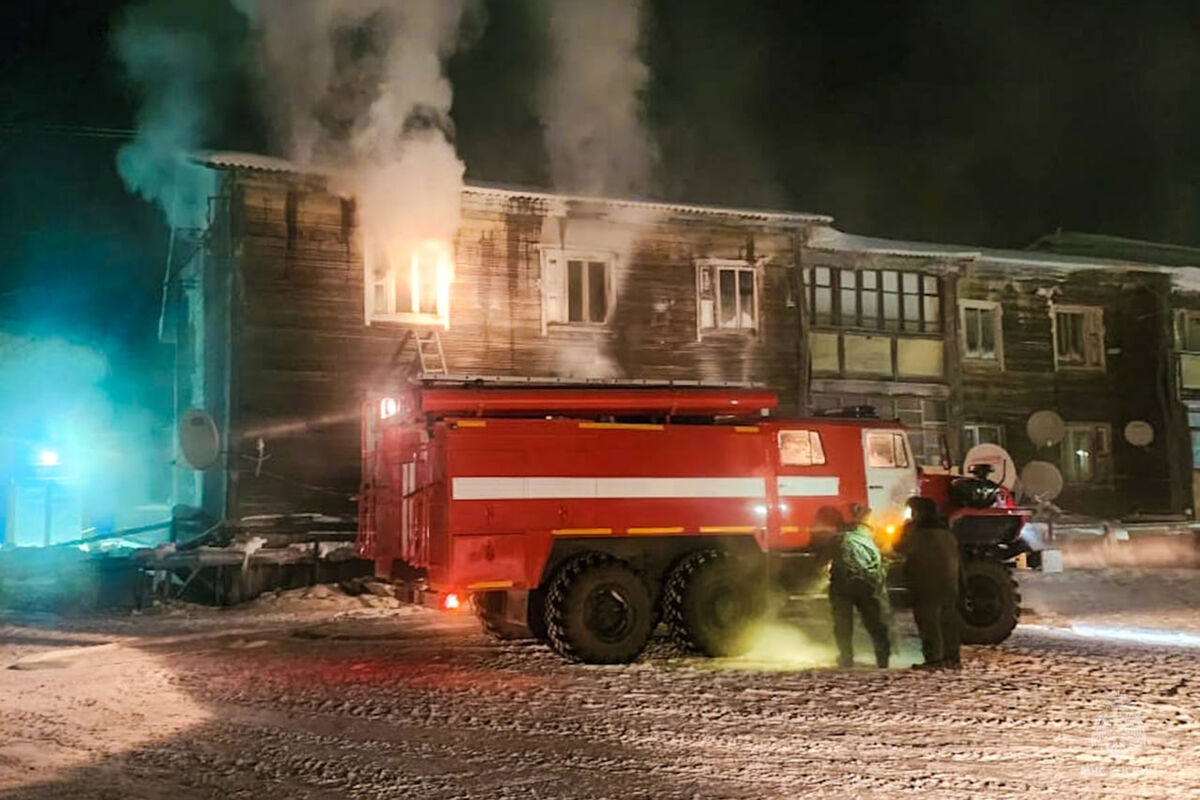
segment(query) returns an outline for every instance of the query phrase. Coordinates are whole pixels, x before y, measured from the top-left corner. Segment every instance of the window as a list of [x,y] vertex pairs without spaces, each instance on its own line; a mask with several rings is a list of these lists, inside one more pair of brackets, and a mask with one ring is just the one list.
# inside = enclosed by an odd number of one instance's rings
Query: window
[[817,326],[831,326],[924,333],[939,333],[942,329],[940,279],[935,275],[887,270],[834,269],[814,266],[807,273],[813,324]]
[[1070,306],[1053,306],[1053,322],[1056,368],[1067,367],[1104,369],[1104,344],[1103,309],[1096,307]]
[[778,438],[781,464],[791,466],[805,466],[822,465],[826,463],[823,447],[819,433],[807,430],[797,431],[779,431]]
[[367,251],[372,253],[366,264],[368,273],[367,290],[368,319],[373,320],[392,320],[408,322],[431,322],[449,325],[449,289],[453,276],[453,260],[448,246],[440,242],[430,241],[411,248],[399,248],[392,252],[381,248]]
[[907,452],[905,447],[903,434],[892,432],[870,432],[867,437],[868,457],[868,466],[874,468],[906,468],[909,464]]
[[813,299],[811,307],[813,311],[812,324],[817,325],[830,325],[834,324],[833,308],[832,269],[823,267],[818,267],[809,270],[810,285]]
[[815,411],[827,411],[858,406],[870,406],[876,409],[877,416],[882,419],[896,419],[904,425],[908,434],[909,449],[917,463],[930,466],[940,466],[943,462],[947,413],[947,404],[945,400],[934,398],[910,396],[893,397],[872,395],[828,394],[813,393],[810,398],[811,407]]
[[1104,483],[1110,478],[1111,450],[1111,430],[1108,425],[1089,423],[1069,423],[1063,441],[1063,460],[1065,480],[1069,483]]
[[609,254],[567,252],[547,249],[543,254],[543,271],[542,286],[546,321],[551,324],[588,326],[600,325],[607,321],[611,312],[612,258]]
[[1200,470],[1200,409],[1193,407],[1189,407],[1188,412],[1188,423],[1190,431],[1190,437],[1192,449],[1192,461],[1194,470]]
[[1185,352],[1200,352],[1200,312],[1181,310],[1176,313],[1176,336],[1178,350]]
[[910,443],[914,456],[919,463],[932,466],[942,465],[947,415],[947,405],[944,400],[909,396],[895,397],[896,418],[908,429]]
[[755,331],[758,327],[758,299],[756,270],[745,262],[710,262],[698,263],[699,326],[701,330],[730,330]]
[[964,426],[963,433],[963,442],[964,452],[980,444],[994,444],[1003,446],[1003,427],[995,424],[973,423]]
[[972,300],[962,300],[960,306],[962,337],[962,355],[965,360],[1000,365],[1002,361],[1002,309],[998,303]]

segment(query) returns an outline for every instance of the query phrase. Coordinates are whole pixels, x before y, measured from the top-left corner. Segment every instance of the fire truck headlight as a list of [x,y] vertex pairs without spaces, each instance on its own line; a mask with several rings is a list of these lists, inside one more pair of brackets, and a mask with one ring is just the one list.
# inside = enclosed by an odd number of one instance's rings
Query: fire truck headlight
[[457,593],[453,592],[446,594],[443,600],[443,609],[451,611],[456,610],[460,607],[461,603],[460,599]]
[[760,504],[754,506],[753,509],[754,513],[760,516],[765,516],[767,513],[767,506]]
[[387,419],[396,415],[398,406],[395,398],[389,398],[391,397],[382,399],[380,406],[380,419]]

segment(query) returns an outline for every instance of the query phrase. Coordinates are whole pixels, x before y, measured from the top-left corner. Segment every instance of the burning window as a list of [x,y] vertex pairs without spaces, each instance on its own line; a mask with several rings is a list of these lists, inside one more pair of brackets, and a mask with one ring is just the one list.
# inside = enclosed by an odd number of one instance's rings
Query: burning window
[[1056,368],[1067,367],[1104,368],[1104,343],[1103,310],[1098,307],[1070,306],[1055,306],[1053,310],[1053,320]]
[[759,311],[758,304],[757,271],[746,261],[702,261],[697,264],[699,330],[737,330],[753,332],[757,330]]
[[430,240],[413,247],[389,249],[376,248],[368,261],[368,316],[370,320],[392,320],[406,322],[434,322],[449,327],[449,287],[453,279],[453,260],[448,246],[443,243]]
[[548,251],[543,254],[543,275],[542,286],[547,322],[557,324],[580,325],[598,325],[607,322],[612,306],[612,256],[608,254]]
[[791,466],[803,466],[824,465],[826,461],[821,438],[818,432],[809,430],[794,430],[792,431],[779,431],[778,438],[781,464]]
[[1000,305],[994,302],[970,300],[961,300],[960,307],[962,330],[962,354],[964,359],[999,364],[1001,360],[1002,346],[1002,311]]

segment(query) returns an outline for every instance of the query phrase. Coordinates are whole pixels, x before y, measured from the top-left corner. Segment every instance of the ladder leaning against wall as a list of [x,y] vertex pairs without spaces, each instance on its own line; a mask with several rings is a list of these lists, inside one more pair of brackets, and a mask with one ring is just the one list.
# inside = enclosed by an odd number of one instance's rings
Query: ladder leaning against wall
[[416,343],[417,357],[417,364],[422,378],[444,376],[448,374],[443,347],[440,338],[440,333],[436,329],[428,330],[414,329],[411,333]]

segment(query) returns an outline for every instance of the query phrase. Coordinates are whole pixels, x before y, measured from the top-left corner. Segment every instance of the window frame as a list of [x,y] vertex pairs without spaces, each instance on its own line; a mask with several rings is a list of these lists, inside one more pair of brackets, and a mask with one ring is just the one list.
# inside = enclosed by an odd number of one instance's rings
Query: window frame
[[[776,439],[777,449],[780,465],[784,467],[796,467],[801,468],[805,467],[824,466],[828,463],[820,432],[811,428],[803,429],[786,429],[778,431]],[[785,451],[783,442],[784,436],[791,434],[807,434],[809,442],[809,458],[807,463],[801,463],[786,460],[784,456]]]
[[[385,255],[380,248],[372,246],[370,241],[365,241],[363,262],[364,268],[364,323],[369,326],[374,323],[395,323],[440,326],[448,330],[450,326],[450,292],[436,291],[434,312],[420,311],[420,280],[415,285],[415,291],[410,291],[415,310],[402,311],[395,308],[397,283],[396,269],[389,264],[382,281],[377,280],[375,268],[379,258]],[[376,310],[375,295],[381,284],[388,307],[386,311],[381,313]],[[452,251],[449,255],[450,275],[446,277],[449,284],[453,281],[455,255]],[[435,271],[439,271],[444,267],[440,260],[432,266]],[[440,275],[435,275],[434,287],[441,285]]]
[[[1106,486],[1112,484],[1112,430],[1110,424],[1098,422],[1068,422],[1065,427],[1061,448],[1062,472],[1065,484],[1075,486]],[[1074,436],[1079,433],[1089,433],[1092,437],[1093,447],[1090,453],[1091,461],[1089,477],[1080,477],[1076,470]]]
[[[1003,305],[997,301],[966,299],[959,299],[959,331],[960,359],[974,366],[990,367],[1001,370],[1005,370],[1003,339]],[[993,342],[994,358],[972,355],[968,343],[968,315],[970,311],[986,312],[992,314]]]
[[[1106,371],[1106,332],[1104,322],[1104,310],[1103,306],[1085,305],[1050,304],[1052,346],[1056,371]],[[1083,361],[1065,360],[1060,352],[1059,331],[1059,315],[1078,315],[1082,317],[1080,332],[1082,337]],[[1094,364],[1088,357],[1089,337],[1095,341],[1096,351]]]
[[[599,330],[609,326],[613,316],[616,300],[614,289],[617,254],[608,251],[553,247],[541,248],[541,278],[540,282],[543,336],[551,330]],[[604,264],[605,312],[603,321],[594,321],[587,319],[589,307],[589,264],[597,262]],[[570,284],[569,278],[570,262],[580,261],[583,265],[581,284],[583,296],[580,300],[585,320],[570,321]]]
[[995,444],[1005,447],[1005,429],[1004,424],[984,422],[969,422],[963,424],[962,429],[964,454],[973,447],[983,444],[979,434],[982,429],[993,429],[997,432]]
[[[1180,353],[1195,354],[1200,354],[1200,342],[1190,343],[1188,334],[1193,320],[1200,322],[1200,311],[1189,309],[1176,309],[1175,314],[1175,336],[1176,348]],[[1196,346],[1190,348],[1188,344],[1195,344]]]
[[[730,334],[750,336],[758,336],[762,326],[761,315],[761,265],[745,260],[708,258],[695,260],[697,340],[708,334]],[[734,294],[735,300],[734,325],[722,324],[720,283],[721,273],[726,271],[734,273]],[[747,327],[741,325],[742,282],[744,273],[749,273],[752,284],[752,304],[751,325]],[[711,302],[712,325],[705,325],[705,301]],[[711,285],[705,286],[705,273],[711,274]]]
[[[939,273],[922,270],[876,269],[816,265],[805,268],[805,296],[813,327],[921,336],[944,336],[946,323],[943,304],[945,290],[943,276]],[[818,294],[829,300],[828,321],[818,318]],[[872,322],[868,323],[863,315],[865,294],[873,298],[874,313]],[[844,310],[846,295],[853,292],[853,309],[849,321]],[[916,318],[911,320],[905,310],[910,300],[915,304]],[[896,317],[888,317],[888,298],[894,298]],[[828,275],[828,283],[818,283],[818,271]],[[853,286],[849,288],[843,278],[853,274]],[[930,308],[936,309],[936,321],[928,312]],[[913,282],[916,289],[909,289]]]
[[[891,430],[875,430],[867,432],[867,469],[909,469],[915,460],[915,456],[909,452],[907,437],[903,432]],[[875,437],[887,437],[891,439],[892,457],[892,463],[885,465],[872,463],[873,453],[870,443]],[[896,456],[898,444],[899,452],[903,458],[902,464]]]

